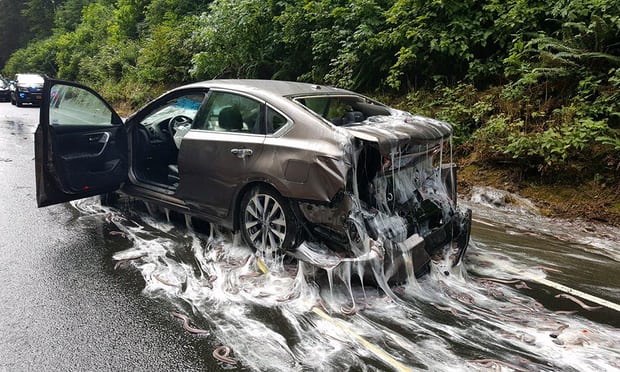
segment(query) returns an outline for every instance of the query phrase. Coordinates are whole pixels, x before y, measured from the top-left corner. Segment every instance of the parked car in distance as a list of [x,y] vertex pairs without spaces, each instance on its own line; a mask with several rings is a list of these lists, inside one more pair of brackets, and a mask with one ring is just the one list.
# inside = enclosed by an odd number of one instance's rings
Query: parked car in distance
[[44,79],[40,74],[16,74],[14,79],[11,84],[10,97],[11,103],[21,107],[25,102],[33,105],[40,105],[42,98]]
[[255,80],[212,80],[186,85],[167,92],[124,120],[96,92],[77,83],[46,79],[38,128],[35,135],[37,200],[39,207],[96,195],[118,192],[239,232],[245,243],[264,257],[280,258],[284,253],[319,266],[334,266],[356,262],[381,262],[387,280],[400,281],[411,275],[421,276],[429,271],[431,256],[449,256],[454,266],[460,262],[468,245],[472,211],[461,211],[456,204],[456,167],[450,160],[452,127],[447,123],[399,111],[356,93],[332,87],[294,82]]
[[9,101],[10,99],[10,90],[9,83],[5,80],[0,78],[0,101]]

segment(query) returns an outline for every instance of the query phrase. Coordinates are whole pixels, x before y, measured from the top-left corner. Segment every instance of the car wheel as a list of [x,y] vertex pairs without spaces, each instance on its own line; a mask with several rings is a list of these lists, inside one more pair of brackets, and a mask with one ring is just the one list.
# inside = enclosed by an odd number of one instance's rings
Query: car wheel
[[16,98],[15,103],[17,107],[21,107],[23,106],[22,102],[20,102],[19,98]]
[[15,102],[15,101],[11,95],[10,99],[10,103],[13,105],[17,104]]
[[243,239],[249,246],[267,258],[276,257],[293,246],[297,232],[297,225],[289,201],[267,186],[258,186],[246,193],[242,200],[240,210],[240,228]]

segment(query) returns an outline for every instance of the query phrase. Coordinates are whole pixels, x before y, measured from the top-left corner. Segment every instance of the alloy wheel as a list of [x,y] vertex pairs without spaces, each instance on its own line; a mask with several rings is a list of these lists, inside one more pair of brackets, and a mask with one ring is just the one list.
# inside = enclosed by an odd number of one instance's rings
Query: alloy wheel
[[257,192],[248,200],[244,213],[244,225],[245,231],[252,245],[261,253],[266,257],[274,257],[282,249],[285,242],[287,231],[287,224],[286,215],[284,209],[278,200],[270,194]]

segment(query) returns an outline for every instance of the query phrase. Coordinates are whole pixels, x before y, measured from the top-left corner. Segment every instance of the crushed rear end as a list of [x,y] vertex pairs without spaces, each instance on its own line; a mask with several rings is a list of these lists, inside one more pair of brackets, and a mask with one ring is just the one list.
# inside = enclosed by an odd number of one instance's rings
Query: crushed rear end
[[350,136],[352,142],[351,169],[346,188],[331,204],[317,212],[316,207],[301,203],[300,208],[307,219],[316,221],[320,212],[322,227],[326,231],[324,235],[331,237],[332,243],[329,247],[306,243],[298,248],[296,254],[299,258],[319,266],[337,267],[343,263],[372,262],[372,271],[387,282],[402,282],[413,276],[420,277],[428,272],[431,260],[449,266],[455,266],[460,262],[467,248],[471,226],[471,210],[461,211],[457,205],[456,178],[456,165],[452,163],[451,148],[452,128],[448,123],[395,111],[391,115],[373,116],[356,125],[339,128]]

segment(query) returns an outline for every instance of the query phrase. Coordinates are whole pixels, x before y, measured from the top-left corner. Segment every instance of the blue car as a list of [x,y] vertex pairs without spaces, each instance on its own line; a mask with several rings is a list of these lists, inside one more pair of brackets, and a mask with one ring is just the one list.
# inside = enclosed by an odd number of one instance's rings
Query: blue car
[[24,103],[28,103],[39,106],[41,104],[44,80],[42,76],[37,74],[17,74],[11,87],[10,98],[11,103],[21,107]]

